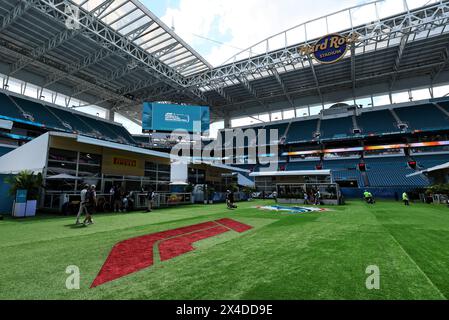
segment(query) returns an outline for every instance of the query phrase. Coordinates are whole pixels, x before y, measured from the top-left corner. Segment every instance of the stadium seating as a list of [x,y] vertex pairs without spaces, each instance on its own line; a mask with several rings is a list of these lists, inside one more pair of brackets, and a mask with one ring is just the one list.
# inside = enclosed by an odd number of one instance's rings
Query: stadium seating
[[300,161],[298,162],[291,162],[287,164],[287,171],[292,171],[311,170],[315,170],[315,168],[319,161]]
[[449,112],[449,101],[445,102],[438,102],[438,103],[442,108],[448,112]]
[[[276,144],[285,134],[288,127],[289,123],[281,123],[283,124],[278,124],[266,126],[262,129],[266,129],[266,137],[265,141],[261,141],[260,137],[259,136],[258,143],[260,145],[265,145]],[[273,140],[272,136],[271,138],[270,130],[278,130],[278,136],[277,140]],[[256,128],[256,133],[259,134],[259,133]],[[261,129],[263,128],[259,128],[257,129]]]
[[[403,156],[397,157],[383,157],[367,158],[365,161],[367,165],[367,174],[370,187],[424,187],[429,185],[428,179],[420,175],[412,177],[406,177],[416,171],[408,167],[407,162],[407,158]],[[323,164],[323,169],[331,169],[333,178],[336,182],[344,180],[357,180],[359,187],[364,187],[366,186],[361,172],[357,168],[360,161],[357,159],[341,159],[337,160],[325,160]],[[307,170],[314,170],[318,161],[300,161],[289,163],[286,168],[288,171]],[[447,155],[439,156],[421,156],[415,157],[419,164],[428,167],[446,162],[444,159]]]
[[27,120],[23,115],[21,112],[14,104],[8,96],[2,93],[0,93],[0,115],[3,116],[21,120]]
[[31,101],[16,97],[11,97],[11,99],[23,109],[26,113],[31,115],[34,119],[34,121],[44,125],[46,127],[59,130],[64,130],[64,127],[60,120],[54,116],[44,105],[36,103]]
[[352,117],[346,117],[344,118],[340,118],[324,120],[321,121],[321,139],[324,140],[329,139],[346,138],[353,135],[353,126]]
[[424,105],[416,106],[399,108],[395,109],[396,114],[398,115],[401,120],[409,125],[409,130],[426,130],[445,129],[449,129],[449,120],[447,116],[442,111],[437,108],[432,104],[426,104]]
[[396,125],[396,121],[389,110],[381,110],[379,111],[372,111],[363,113],[357,117],[357,123],[359,127],[364,135],[379,135],[399,131]]
[[286,140],[287,143],[291,143],[309,141],[313,139],[313,134],[317,131],[318,119],[313,119],[315,120],[297,121],[292,123],[289,129]]
[[138,143],[148,143],[149,141],[149,137],[147,136],[142,136],[134,135],[132,136],[134,140]]
[[[77,113],[67,109],[67,110],[46,105],[26,99],[0,93],[0,116],[4,116],[20,122],[26,121],[37,126],[59,131],[72,132],[76,132],[80,134],[121,143],[136,145],[136,142],[128,131],[124,127]],[[23,115],[20,108],[26,113],[32,116],[32,122]]]
[[74,113],[69,110],[64,110],[57,108],[52,108],[52,110],[58,117],[62,119],[66,122],[72,127],[73,131],[75,131],[81,134],[90,135],[94,134],[93,133],[93,129],[91,128],[80,119],[77,114]]
[[449,154],[435,154],[431,155],[413,155],[413,157],[417,162],[419,167],[425,169],[426,169],[443,164],[449,162]]
[[0,156],[2,156],[8,153],[13,150],[15,149],[13,148],[12,148],[0,146]]

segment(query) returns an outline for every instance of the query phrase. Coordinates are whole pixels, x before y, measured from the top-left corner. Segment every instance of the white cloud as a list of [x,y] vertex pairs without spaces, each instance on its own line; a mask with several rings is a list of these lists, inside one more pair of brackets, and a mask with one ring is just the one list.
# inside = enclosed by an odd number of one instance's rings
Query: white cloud
[[[176,32],[188,43],[198,50],[209,62],[218,66],[238,52],[234,47],[245,49],[258,42],[277,33],[302,23],[361,3],[370,2],[366,0],[323,0],[314,2],[309,0],[181,0],[177,8],[168,8],[162,20],[169,25],[175,20]],[[404,11],[403,0],[386,0],[378,5],[378,11],[381,18]],[[374,5],[356,10],[353,13],[353,25],[368,23],[376,19]],[[350,27],[350,20],[347,15],[341,14],[329,18],[330,33]],[[308,26],[309,39],[322,35],[327,33],[325,20],[321,20],[312,25]],[[287,34],[289,44],[299,43],[304,40],[304,30],[298,29]],[[428,0],[408,0],[410,9],[427,4]],[[270,50],[281,46],[285,43],[283,36],[270,42]],[[220,41],[225,38],[225,46],[193,36],[196,34]],[[258,47],[258,52],[264,51],[266,47],[266,42]],[[437,0],[430,0],[431,3]]]

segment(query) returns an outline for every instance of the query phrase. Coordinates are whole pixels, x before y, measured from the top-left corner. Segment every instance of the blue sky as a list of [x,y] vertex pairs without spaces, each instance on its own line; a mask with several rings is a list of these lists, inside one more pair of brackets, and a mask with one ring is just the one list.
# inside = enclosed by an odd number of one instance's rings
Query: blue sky
[[180,0],[141,0],[141,2],[145,5],[154,13],[159,17],[162,17],[165,13],[168,7],[178,7],[180,2]]

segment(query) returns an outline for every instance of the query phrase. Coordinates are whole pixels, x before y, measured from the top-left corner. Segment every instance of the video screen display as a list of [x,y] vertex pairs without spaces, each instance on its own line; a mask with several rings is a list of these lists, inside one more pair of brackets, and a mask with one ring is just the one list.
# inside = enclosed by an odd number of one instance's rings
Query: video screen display
[[210,112],[209,107],[201,106],[180,105],[156,103],[144,103],[142,117],[142,124],[143,132],[147,133],[155,131],[160,132],[169,132],[183,130],[192,133],[202,133],[208,131],[210,126]]

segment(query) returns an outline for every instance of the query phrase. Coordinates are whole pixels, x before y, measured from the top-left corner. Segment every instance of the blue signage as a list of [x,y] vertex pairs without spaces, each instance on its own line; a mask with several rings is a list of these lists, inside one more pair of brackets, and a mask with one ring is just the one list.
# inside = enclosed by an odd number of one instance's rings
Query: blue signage
[[27,203],[27,190],[17,190],[16,193],[16,203]]
[[209,107],[199,106],[191,106],[170,104],[152,103],[144,103],[142,117],[142,127],[144,132],[158,131],[163,132],[170,132],[179,130],[183,130],[192,133],[208,131],[210,126],[210,112]]
[[321,63],[326,64],[334,63],[338,61],[344,57],[347,52],[348,48],[347,39],[340,35],[336,34],[332,34],[324,37],[317,41],[315,48],[317,49],[314,53],[314,58]]

